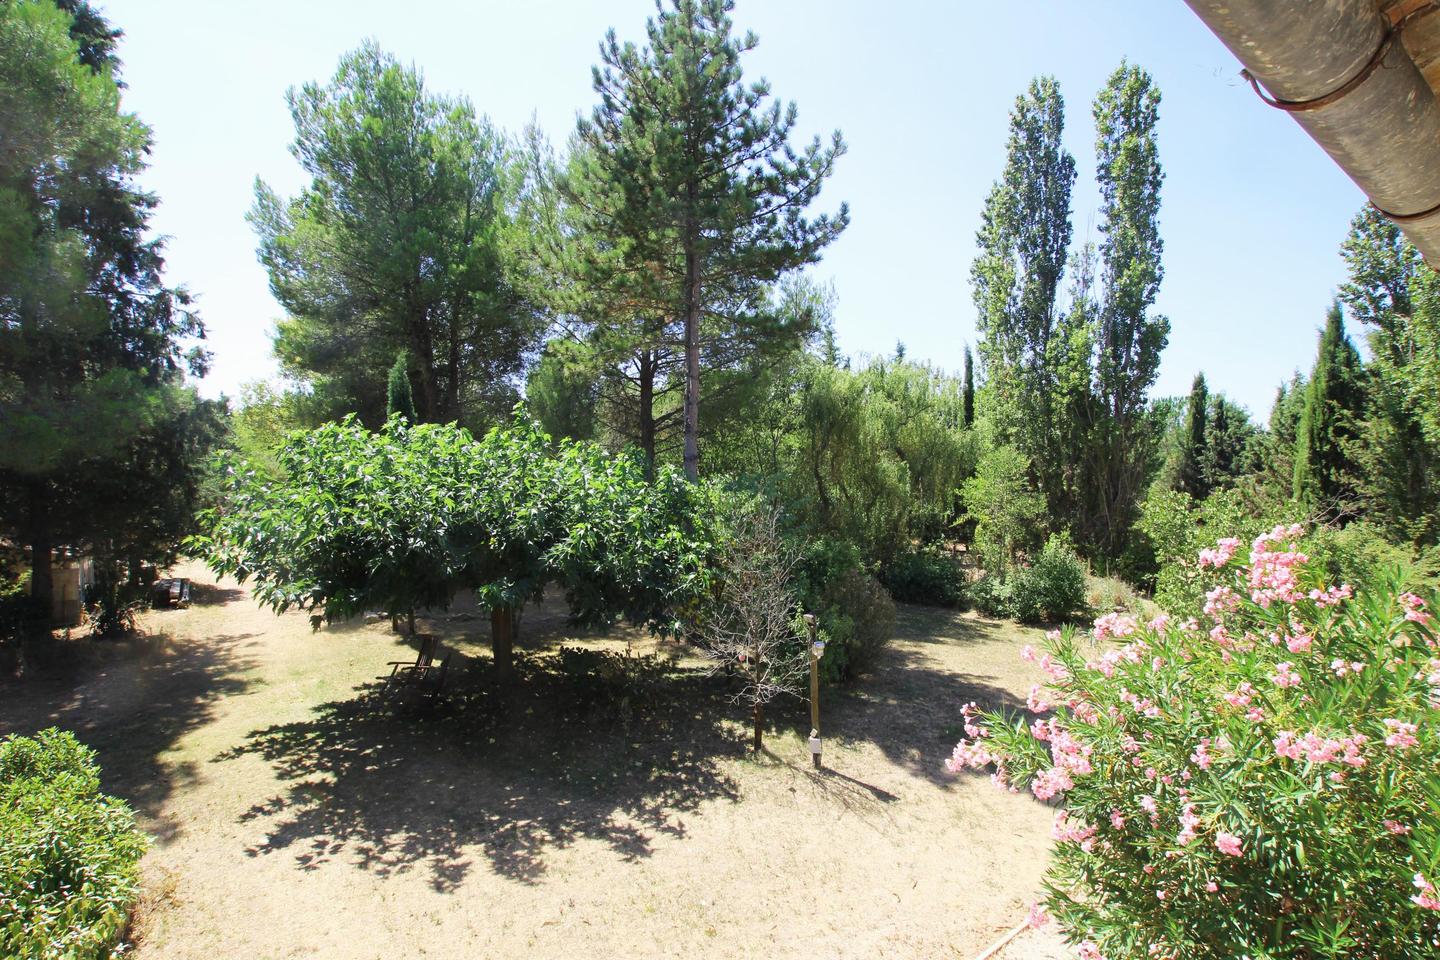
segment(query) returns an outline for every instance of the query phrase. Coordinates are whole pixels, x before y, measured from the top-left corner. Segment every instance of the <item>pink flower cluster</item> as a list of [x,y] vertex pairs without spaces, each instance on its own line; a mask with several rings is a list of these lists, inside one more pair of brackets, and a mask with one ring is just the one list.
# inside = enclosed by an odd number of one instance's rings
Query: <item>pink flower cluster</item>
[[1426,609],[1426,604],[1424,600],[1412,593],[1407,592],[1400,595],[1399,599],[1405,610],[1405,620],[1415,622],[1423,626],[1428,626],[1433,623],[1434,618]]
[[1350,585],[1346,584],[1339,587],[1332,587],[1325,590],[1312,589],[1307,596],[1321,608],[1339,605],[1342,601],[1350,599],[1353,595],[1353,591]]
[[1365,766],[1366,760],[1360,750],[1367,739],[1363,734],[1352,732],[1350,736],[1342,738],[1323,737],[1312,731],[1299,738],[1293,731],[1283,731],[1272,741],[1278,756],[1293,760],[1306,760],[1314,764],[1342,763],[1356,769]]
[[1133,617],[1116,613],[1110,613],[1099,618],[1094,622],[1093,635],[1097,641],[1102,641],[1110,637],[1123,638],[1134,634],[1139,626]]
[[1217,850],[1226,855],[1236,857],[1242,856],[1243,850],[1242,842],[1238,836],[1224,831],[1217,831],[1214,843]]
[[1237,538],[1222,538],[1218,543],[1216,548],[1201,549],[1198,556],[1198,563],[1201,568],[1209,567],[1220,568],[1230,561],[1238,550],[1240,542]]
[[1271,678],[1275,685],[1282,688],[1287,688],[1301,685],[1302,679],[1294,669],[1293,663],[1286,661],[1277,664],[1276,672]]
[[1385,718],[1383,722],[1388,732],[1384,740],[1385,745],[1393,749],[1407,749],[1418,745],[1419,741],[1414,735],[1418,728],[1416,724],[1407,722],[1392,718]]
[[1303,595],[1299,584],[1298,568],[1308,561],[1308,556],[1298,550],[1292,541],[1286,549],[1274,549],[1274,545],[1286,540],[1293,540],[1303,535],[1303,527],[1297,524],[1289,527],[1277,526],[1269,532],[1256,538],[1252,545],[1248,576],[1251,599],[1265,609],[1275,602],[1293,603]]
[[1420,873],[1415,873],[1413,880],[1413,885],[1420,892],[1411,897],[1412,902],[1423,909],[1440,911],[1440,898],[1437,899],[1435,886]]
[[1082,850],[1087,853],[1094,852],[1096,829],[1093,825],[1086,825],[1082,823],[1071,824],[1068,815],[1064,810],[1057,812],[1052,828],[1052,839],[1060,843],[1069,842],[1079,844]]
[[1225,613],[1234,611],[1240,606],[1241,600],[1229,586],[1220,585],[1206,593],[1206,601],[1203,608],[1206,615],[1216,619],[1222,618]]

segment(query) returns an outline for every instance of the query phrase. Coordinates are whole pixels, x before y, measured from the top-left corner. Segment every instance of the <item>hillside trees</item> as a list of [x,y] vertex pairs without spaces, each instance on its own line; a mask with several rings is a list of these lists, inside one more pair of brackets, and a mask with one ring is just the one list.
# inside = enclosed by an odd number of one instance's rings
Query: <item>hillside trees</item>
[[707,327],[715,328],[709,343],[745,346],[763,339],[775,316],[764,308],[767,288],[793,270],[813,262],[849,221],[843,204],[835,215],[805,216],[845,147],[837,131],[826,146],[817,138],[801,150],[790,144],[797,117],[795,105],[771,101],[768,83],[744,84],[740,60],[758,43],[754,35],[732,36],[731,0],[675,0],[647,22],[647,46],[619,42],[612,31],[601,46],[602,65],[593,72],[600,103],[578,127],[568,169],[559,183],[576,240],[566,253],[570,274],[606,304],[583,318],[596,331],[592,336],[634,368],[644,410],[646,385],[654,375],[649,365],[679,365],[684,376],[661,370],[662,383],[683,382],[683,460],[687,476],[698,476],[701,358]]
[[32,595],[42,611],[51,609],[51,559],[61,545],[91,550],[103,564],[161,558],[184,533],[199,485],[198,470],[219,429],[217,407],[197,399],[183,375],[203,373],[207,356],[194,344],[205,332],[184,291],[164,284],[163,243],[146,235],[156,198],[134,184],[149,146],[149,131],[134,115],[123,112],[113,47],[119,34],[87,4],[29,0],[0,5],[0,129],[5,133],[0,157],[0,517],[0,523],[30,550]]
[[373,427],[384,420],[386,407],[386,371],[400,350],[407,351],[417,419],[483,424],[502,416],[517,396],[514,382],[544,328],[542,313],[530,300],[514,263],[518,212],[525,189],[524,165],[512,159],[502,138],[465,98],[430,93],[420,73],[369,43],[344,57],[329,84],[308,83],[286,94],[297,133],[291,151],[312,181],[289,201],[259,181],[251,216],[273,293],[288,314],[279,323],[274,346],[284,371],[305,383],[331,417],[353,411]]

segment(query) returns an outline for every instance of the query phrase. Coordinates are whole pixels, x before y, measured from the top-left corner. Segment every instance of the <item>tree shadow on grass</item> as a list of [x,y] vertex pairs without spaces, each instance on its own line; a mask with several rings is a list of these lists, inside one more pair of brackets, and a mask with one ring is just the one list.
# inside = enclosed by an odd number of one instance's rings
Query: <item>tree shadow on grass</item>
[[53,654],[59,665],[39,677],[0,686],[0,734],[31,734],[52,725],[75,733],[77,739],[96,750],[104,790],[126,800],[150,821],[147,825],[164,842],[174,837],[181,825],[161,815],[167,799],[196,775],[192,763],[169,764],[162,758],[183,736],[210,721],[217,701],[244,691],[251,682],[246,675],[255,663],[244,651],[254,634],[216,635],[200,641],[177,643],[163,633],[140,635],[122,640],[71,640]]
[[928,648],[934,644],[969,647],[991,644],[1014,644],[1009,625],[959,616],[945,609],[901,606],[896,638],[906,643],[887,645],[881,652],[874,669],[863,678],[822,692],[822,727],[847,740],[875,743],[890,762],[941,787],[949,787],[956,778],[943,766],[955,743],[963,737],[961,706],[972,701],[984,710],[1023,711],[1025,701],[1005,687],[1003,679],[984,672],[961,672],[947,667],[939,657],[931,655]]
[[[264,834],[247,849],[253,857],[289,852],[302,870],[342,857],[382,876],[423,868],[436,890],[449,891],[465,880],[477,855],[497,874],[520,883],[536,883],[545,875],[548,854],[582,841],[600,841],[625,860],[645,859],[658,836],[685,837],[684,816],[711,799],[738,799],[738,788],[721,767],[722,758],[743,756],[743,746],[723,729],[725,711],[709,678],[692,673],[672,675],[638,699],[598,702],[585,691],[590,681],[561,673],[556,657],[522,657],[511,685],[492,684],[487,663],[472,663],[450,694],[432,710],[398,710],[367,685],[353,698],[319,705],[308,720],[254,731],[244,744],[216,758],[219,763],[254,754],[268,762],[287,787],[283,793],[249,809],[240,820],[263,826]],[[619,723],[599,719],[619,714]]]

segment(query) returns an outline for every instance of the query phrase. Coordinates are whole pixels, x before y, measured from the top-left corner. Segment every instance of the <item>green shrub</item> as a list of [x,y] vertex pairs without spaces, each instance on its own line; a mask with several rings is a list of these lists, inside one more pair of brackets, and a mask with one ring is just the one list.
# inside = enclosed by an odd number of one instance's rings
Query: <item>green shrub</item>
[[1011,583],[988,574],[968,584],[965,591],[965,599],[967,604],[986,616],[1003,619],[1013,618],[1015,614]]
[[796,570],[796,586],[803,610],[815,614],[820,638],[826,642],[826,651],[820,662],[820,678],[828,683],[847,680],[872,667],[880,652],[893,635],[895,623],[895,608],[890,596],[877,580],[865,572],[861,564],[858,549],[846,541],[823,539],[811,544],[802,555]]
[[138,891],[137,865],[147,843],[126,803],[99,792],[99,774],[92,751],[77,742],[72,734],[51,728],[31,737],[12,736],[0,741],[0,956],[17,960],[97,960],[110,956],[124,931]]
[[962,607],[965,600],[965,576],[957,562],[938,549],[929,547],[904,551],[880,569],[879,579],[895,601],[949,607]]
[[1052,536],[1031,565],[1018,571],[1009,583],[1010,603],[1014,617],[1024,623],[1054,622],[1072,619],[1085,610],[1086,602],[1086,567],[1071,546],[1061,538]]
[[1392,569],[1409,565],[1415,558],[1410,548],[1390,543],[1380,529],[1366,522],[1356,522],[1341,528],[1322,526],[1315,529],[1306,540],[1305,548],[1314,566],[1323,570],[1331,583],[1347,583],[1357,588],[1367,586],[1378,578],[1382,578]]

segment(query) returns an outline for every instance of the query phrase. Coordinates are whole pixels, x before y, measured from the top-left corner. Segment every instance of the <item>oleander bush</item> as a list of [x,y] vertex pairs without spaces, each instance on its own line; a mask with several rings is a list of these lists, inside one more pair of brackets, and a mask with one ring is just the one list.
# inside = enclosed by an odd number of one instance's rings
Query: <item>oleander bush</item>
[[101,793],[93,752],[79,743],[71,733],[51,728],[32,737],[12,736],[0,741],[0,957],[16,960],[94,960],[111,956],[123,934],[138,891],[137,865],[148,840],[135,824],[133,813],[124,802]]
[[1358,590],[1329,582],[1301,549],[1299,526],[1275,528],[1253,540],[1246,563],[1234,538],[1199,552],[1196,565],[1213,578],[1200,607],[1143,623],[1117,612],[1100,617],[1089,637],[1068,629],[1050,634],[1044,652],[1027,649],[1049,678],[1029,697],[1030,718],[964,708],[967,740],[956,746],[949,768],[991,768],[998,783],[1059,805],[1053,830],[1057,846],[1047,881],[1047,906],[1082,957],[1115,960],[1404,958],[1440,955],[1440,662],[1433,597],[1407,592],[1400,568]]

